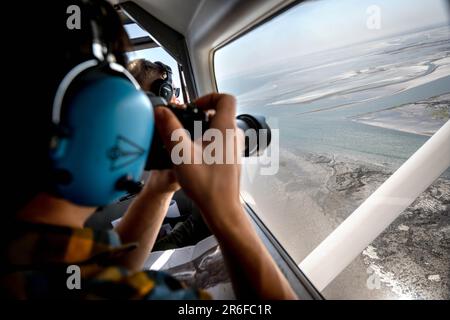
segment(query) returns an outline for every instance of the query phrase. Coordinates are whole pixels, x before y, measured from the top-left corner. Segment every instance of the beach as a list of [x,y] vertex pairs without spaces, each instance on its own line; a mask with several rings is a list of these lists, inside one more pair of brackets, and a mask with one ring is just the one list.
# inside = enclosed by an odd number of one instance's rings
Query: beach
[[[230,92],[237,96],[239,113],[259,114],[265,116],[271,128],[279,132],[279,171],[270,176],[261,175],[258,166],[243,164],[242,195],[295,261],[299,263],[431,137],[449,119],[450,97],[450,28],[448,24],[438,24],[372,40],[282,59],[273,64],[229,73],[217,80],[221,92]],[[449,224],[449,188],[450,170],[448,169],[323,291],[326,299],[450,299],[449,274],[450,267]],[[381,288],[372,288],[370,282],[377,278]]]
[[[298,264],[374,191],[393,173],[388,167],[373,164],[334,155],[305,153],[300,150],[282,150],[280,154],[280,169],[275,182],[273,178],[254,174],[251,180],[247,171],[243,173],[243,189],[251,189],[252,193],[247,200]],[[338,299],[450,299],[450,281],[449,277],[450,263],[450,180],[441,177],[409,207],[343,272],[323,291],[324,295]],[[367,281],[372,272],[379,277],[381,284],[380,289],[368,290]]]
[[393,107],[379,111],[363,114],[352,118],[352,120],[358,122],[369,125],[405,132],[428,136],[432,135],[450,119],[450,94],[445,94],[424,100]]

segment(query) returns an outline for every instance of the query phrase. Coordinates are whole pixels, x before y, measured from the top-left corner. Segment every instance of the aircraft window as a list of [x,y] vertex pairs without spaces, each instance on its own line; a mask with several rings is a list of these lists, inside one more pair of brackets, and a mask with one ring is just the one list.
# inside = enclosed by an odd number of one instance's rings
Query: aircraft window
[[[160,47],[152,48],[135,51],[128,54],[129,61],[137,59],[143,58],[153,62],[160,61],[169,66],[170,66],[173,72],[173,83],[176,88],[181,88],[181,84],[180,77],[178,70],[178,65],[176,61],[163,49]],[[184,96],[180,93],[178,100],[182,103],[184,103]]]
[[[253,164],[244,159],[242,178],[242,197],[251,206],[296,262],[300,263],[316,247],[450,118],[450,24],[448,3],[443,0],[417,1],[405,0],[320,0],[302,2],[214,52],[214,65],[217,87],[220,92],[228,92],[237,96],[239,113],[263,114],[272,128],[279,129],[279,161],[277,165],[273,138],[271,149],[272,170],[262,170],[267,164]],[[383,299],[450,299],[450,218],[450,169],[445,173],[405,211],[333,281],[322,292],[326,298]]]
[[147,37],[149,36],[147,32],[134,23],[130,24],[128,24],[124,25],[126,31],[131,39],[139,38],[143,37]]
[[[178,65],[177,61],[161,47],[153,47],[151,48],[144,49],[133,51],[128,53],[128,57],[130,61],[135,59],[139,59],[143,58],[153,62],[160,61],[167,65],[171,67],[173,74],[172,76],[174,85],[177,88],[181,88],[181,84],[179,72]],[[124,25],[126,31],[128,35],[131,40],[136,39],[148,37],[150,41],[150,37],[149,34],[135,23],[133,23]],[[180,91],[178,99],[181,103],[184,103],[184,98]]]

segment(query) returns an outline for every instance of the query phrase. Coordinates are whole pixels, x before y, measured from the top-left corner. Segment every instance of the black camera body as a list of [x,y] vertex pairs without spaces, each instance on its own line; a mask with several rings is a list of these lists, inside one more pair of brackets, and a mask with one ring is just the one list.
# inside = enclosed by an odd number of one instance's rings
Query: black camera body
[[[252,141],[246,136],[243,156],[247,157],[261,154],[270,143],[271,137],[271,133],[270,128],[267,124],[263,116],[243,114],[236,117],[237,126],[246,134],[247,130],[253,130],[257,133],[256,138]],[[173,112],[185,129],[189,132],[191,137],[194,137],[194,127],[196,122],[201,122],[202,134],[209,128],[209,119],[207,114],[193,103],[189,103],[183,109],[171,104],[167,104],[166,100],[151,93],[147,93],[150,99],[154,108],[167,107]],[[149,155],[145,166],[145,170],[158,170],[169,169],[173,166],[170,155],[157,131],[155,131]]]

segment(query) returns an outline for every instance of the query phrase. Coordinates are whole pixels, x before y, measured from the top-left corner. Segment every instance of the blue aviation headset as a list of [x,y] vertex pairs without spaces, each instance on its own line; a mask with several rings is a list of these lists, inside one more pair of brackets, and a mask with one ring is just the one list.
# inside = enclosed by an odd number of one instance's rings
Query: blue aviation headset
[[[96,20],[91,18],[93,59],[85,61],[77,65],[66,74],[57,89],[54,99],[52,113],[52,121],[56,131],[51,139],[50,152],[53,174],[53,190],[56,194],[77,204],[92,206],[102,206],[113,202],[124,196],[129,192],[135,192],[140,186],[140,179],[149,151],[154,129],[154,121],[152,104],[133,77],[123,66],[119,65],[106,44],[101,41],[99,25]],[[84,4],[91,4],[88,0]]]

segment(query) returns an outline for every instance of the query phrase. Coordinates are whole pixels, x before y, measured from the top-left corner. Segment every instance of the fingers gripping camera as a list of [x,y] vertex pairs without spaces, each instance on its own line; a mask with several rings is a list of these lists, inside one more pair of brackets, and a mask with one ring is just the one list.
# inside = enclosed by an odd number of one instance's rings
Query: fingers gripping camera
[[[148,94],[154,108],[164,107],[168,108],[172,111],[188,133],[188,136],[194,140],[205,137],[205,133],[210,137],[215,135],[207,130],[210,128],[210,117],[207,112],[197,107],[194,103],[190,103],[182,107],[171,104],[167,104],[166,100],[149,93]],[[243,114],[236,117],[236,125],[243,131],[245,139],[245,144],[243,148],[242,156],[248,157],[260,155],[269,146],[271,139],[271,131],[264,117],[256,115]],[[175,164],[180,164],[180,159],[174,159],[164,145],[160,136],[156,132],[152,143],[149,156],[146,163],[145,170],[155,170],[169,169]],[[189,161],[190,157],[184,157],[184,161]]]

